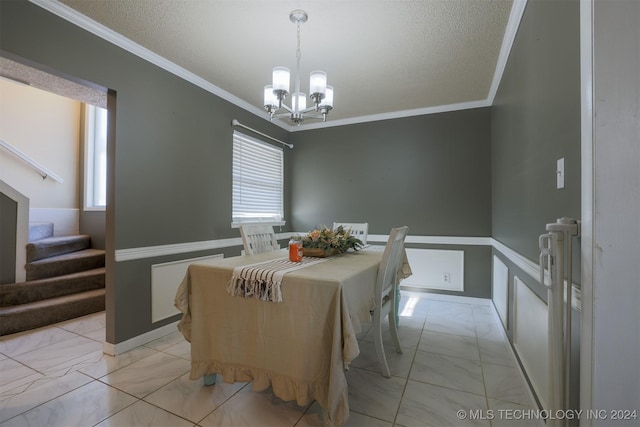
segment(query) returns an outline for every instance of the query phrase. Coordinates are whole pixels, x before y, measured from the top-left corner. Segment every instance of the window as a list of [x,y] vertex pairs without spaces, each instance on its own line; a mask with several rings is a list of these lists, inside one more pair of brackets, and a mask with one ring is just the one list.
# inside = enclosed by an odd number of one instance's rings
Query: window
[[103,210],[106,206],[107,151],[107,110],[105,109],[86,104],[85,105],[85,210]]
[[233,142],[233,175],[232,226],[238,226],[244,223],[257,222],[284,225],[283,204],[283,152],[282,148],[274,146],[236,131],[234,131]]

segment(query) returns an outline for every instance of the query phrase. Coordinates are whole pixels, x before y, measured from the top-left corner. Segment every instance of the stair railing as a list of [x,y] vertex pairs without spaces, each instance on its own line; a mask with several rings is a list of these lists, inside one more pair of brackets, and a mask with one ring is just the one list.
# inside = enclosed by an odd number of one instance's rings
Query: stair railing
[[21,160],[38,172],[43,179],[50,178],[59,183],[63,183],[64,179],[28,156],[10,144],[2,139],[0,139],[0,147],[2,147]]

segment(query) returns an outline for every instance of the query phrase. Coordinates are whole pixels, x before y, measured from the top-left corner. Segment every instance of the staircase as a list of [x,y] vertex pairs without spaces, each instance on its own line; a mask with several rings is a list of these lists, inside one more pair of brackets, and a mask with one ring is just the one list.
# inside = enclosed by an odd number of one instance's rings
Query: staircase
[[32,329],[97,312],[105,309],[105,254],[103,250],[92,249],[90,236],[82,235],[53,237],[53,223],[31,223],[29,227],[29,242],[27,246],[26,282],[0,285],[0,336]]

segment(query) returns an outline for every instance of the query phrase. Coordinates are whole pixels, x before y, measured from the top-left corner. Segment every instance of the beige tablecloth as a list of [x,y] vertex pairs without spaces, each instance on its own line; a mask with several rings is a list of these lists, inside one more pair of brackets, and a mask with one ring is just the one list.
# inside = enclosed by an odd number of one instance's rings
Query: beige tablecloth
[[325,409],[327,425],[341,426],[349,417],[347,384],[344,370],[359,353],[355,332],[360,321],[370,321],[370,310],[374,305],[374,288],[382,251],[366,250],[338,255],[325,262],[300,269],[285,275],[281,285],[284,303],[277,303],[229,295],[225,288],[231,278],[234,267],[286,256],[287,252],[283,250],[267,253],[223,259],[213,265],[192,264],[178,290],[175,302],[183,315],[178,327],[187,340],[191,342],[191,380],[215,373],[222,374],[225,383],[252,381],[254,390],[259,391],[271,386],[275,395],[286,401],[294,400],[300,405],[307,405],[314,399]]

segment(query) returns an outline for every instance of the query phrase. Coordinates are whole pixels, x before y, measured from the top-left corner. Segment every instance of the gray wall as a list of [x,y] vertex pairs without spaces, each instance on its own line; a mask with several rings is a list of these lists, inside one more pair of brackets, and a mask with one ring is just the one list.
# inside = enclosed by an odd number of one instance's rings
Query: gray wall
[[[580,218],[580,96],[579,41],[579,4],[578,0],[560,1],[529,0],[492,108],[491,124],[492,142],[492,227],[493,237],[524,256],[537,261],[538,255],[538,236],[545,231],[545,225],[562,216]],[[565,157],[565,189],[556,189],[556,160]]]
[[[492,147],[492,230],[494,238],[525,257],[537,263],[539,254],[538,236],[546,232],[545,225],[563,216],[580,219],[581,206],[580,119],[580,51],[579,4],[577,0],[559,1],[529,0],[494,102],[491,119]],[[498,251],[492,250],[509,267],[508,337],[513,338],[513,285],[515,274],[543,300],[547,299],[547,289]],[[580,313],[573,311],[573,338],[572,407],[578,407]],[[556,160],[565,157],[565,189],[556,189]],[[580,257],[580,239],[574,239],[573,281],[579,283]]]
[[105,232],[106,222],[105,211],[86,211],[82,209],[80,210],[79,229],[80,234],[86,234],[91,236],[91,244],[92,248],[101,249],[105,250]]
[[16,267],[16,243],[17,221],[17,211],[18,203],[3,193],[0,193],[0,285],[14,283],[16,277],[15,273]]
[[293,228],[303,230],[322,223],[330,225],[333,221],[356,222],[368,222],[371,234],[387,234],[393,226],[409,225],[411,235],[466,236],[491,236],[491,207],[490,108],[482,108],[306,131],[292,134],[291,140],[295,145],[287,171],[295,179],[291,184],[291,197],[294,208],[292,214]]
[[[563,216],[579,219],[581,206],[580,195],[580,109],[579,4],[577,0],[554,2],[539,0],[529,0],[495,99],[491,117],[492,187],[492,229],[493,237],[520,254],[537,262],[539,253],[538,236],[546,232],[545,225]],[[556,189],[556,159],[565,157],[565,189]],[[574,261],[574,282],[579,279],[579,256]],[[539,289],[539,284],[527,277],[523,278],[533,290]]]
[[[475,109],[350,125],[293,133],[290,140],[296,145],[287,166],[287,174],[293,177],[288,190],[293,207],[291,220],[295,231],[306,231],[323,224],[330,226],[334,221],[349,222],[369,222],[369,234],[388,234],[392,227],[407,225],[411,236],[491,236],[491,189],[490,108]],[[446,246],[446,249],[461,249],[465,251],[465,296],[490,297],[490,247]],[[433,245],[412,245],[407,247],[437,248]]]
[[[178,319],[172,318],[152,325],[148,313],[150,305],[150,265],[160,261],[153,258],[127,262],[113,262],[114,250],[121,249],[239,237],[238,229],[231,229],[231,187],[232,119],[236,118],[248,125],[283,140],[288,138],[286,131],[187,82],[25,1],[2,1],[0,5],[0,47],[2,55],[77,81],[85,81],[113,91],[115,95],[115,126],[110,151],[115,165],[110,170],[110,204],[107,211],[108,230],[105,244],[107,251],[107,286],[108,290],[107,309],[107,343],[118,343]],[[178,255],[172,258],[178,259],[209,254],[198,253]]]

